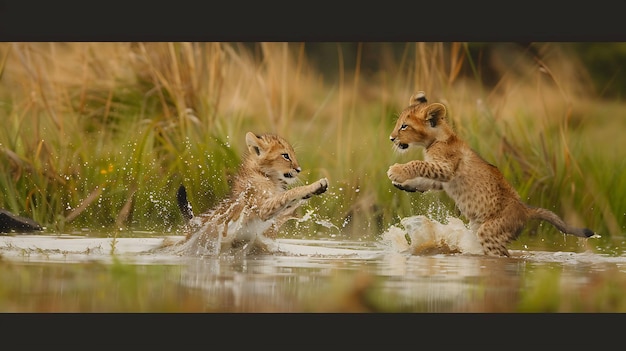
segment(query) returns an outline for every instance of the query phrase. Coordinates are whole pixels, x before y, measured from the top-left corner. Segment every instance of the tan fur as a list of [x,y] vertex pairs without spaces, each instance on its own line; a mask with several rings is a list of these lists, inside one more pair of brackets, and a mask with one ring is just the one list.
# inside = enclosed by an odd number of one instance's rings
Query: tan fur
[[527,221],[531,219],[546,220],[564,233],[582,237],[589,237],[594,233],[586,228],[577,228],[569,226],[555,214],[547,209],[531,207],[522,202],[516,191],[506,180],[498,169],[484,160],[453,132],[446,120],[446,107],[439,103],[428,103],[424,93],[420,92],[411,97],[409,105],[399,116],[390,138],[397,150],[404,151],[409,147],[416,146],[425,148],[424,160],[414,160],[404,164],[394,164],[388,170],[387,174],[393,185],[402,190],[412,192],[416,191],[443,190],[451,197],[462,214],[469,220],[470,228],[477,236],[486,254],[496,256],[509,256],[506,245],[517,238]]
[[[216,254],[228,249],[253,244],[259,237],[274,239],[278,229],[307,198],[324,193],[329,185],[327,179],[323,178],[311,184],[289,188],[297,179],[297,175],[301,170],[292,146],[280,136],[271,134],[257,135],[248,131],[246,138],[248,151],[234,180],[230,196],[205,213],[195,216],[189,211],[190,220],[187,226],[185,253],[204,255]],[[185,215],[185,202],[181,208]]]

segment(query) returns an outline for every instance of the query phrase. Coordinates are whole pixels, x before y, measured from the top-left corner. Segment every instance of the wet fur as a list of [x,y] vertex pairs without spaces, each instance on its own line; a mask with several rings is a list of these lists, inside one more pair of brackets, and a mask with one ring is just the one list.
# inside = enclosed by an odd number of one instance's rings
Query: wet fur
[[279,136],[271,134],[256,135],[250,132],[245,135],[248,150],[233,182],[233,186],[229,196],[210,210],[195,216],[188,201],[185,187],[181,185],[177,193],[177,202],[183,216],[187,221],[185,247],[184,253],[200,255],[216,254],[228,249],[246,246],[253,243],[260,237],[274,239],[278,229],[304,201],[314,195],[320,195],[327,190],[328,182],[325,177],[311,184],[288,188],[297,181],[297,175],[301,170],[292,147],[286,140]]

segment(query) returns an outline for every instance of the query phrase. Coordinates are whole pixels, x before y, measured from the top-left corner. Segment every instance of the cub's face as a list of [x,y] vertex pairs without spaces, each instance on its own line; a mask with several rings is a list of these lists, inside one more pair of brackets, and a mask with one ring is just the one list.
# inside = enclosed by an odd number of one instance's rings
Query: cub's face
[[428,147],[437,137],[440,131],[440,124],[445,123],[444,118],[446,114],[446,110],[445,106],[439,103],[428,103],[424,93],[418,92],[412,96],[409,102],[409,106],[403,110],[399,117],[391,134],[390,138],[397,150],[404,151],[411,146],[417,146]]
[[249,131],[246,135],[246,140],[251,157],[254,157],[257,164],[264,174],[270,178],[278,181],[284,185],[292,184],[297,180],[297,176],[301,171],[293,148],[286,140],[279,136],[271,134],[256,135]]

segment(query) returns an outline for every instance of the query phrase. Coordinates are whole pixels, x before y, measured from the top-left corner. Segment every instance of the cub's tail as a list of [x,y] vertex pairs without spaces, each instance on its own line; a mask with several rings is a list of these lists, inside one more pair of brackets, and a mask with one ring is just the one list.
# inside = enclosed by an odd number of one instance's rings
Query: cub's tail
[[591,230],[587,228],[580,228],[567,225],[560,217],[551,211],[543,208],[529,206],[531,213],[531,217],[537,219],[544,220],[549,222],[553,225],[560,231],[566,234],[569,234],[580,237],[592,237],[595,233]]
[[185,189],[184,185],[181,185],[178,190],[177,193],[177,200],[178,206],[183,216],[186,220],[190,220],[194,217],[191,204],[188,202],[187,197],[186,189]]

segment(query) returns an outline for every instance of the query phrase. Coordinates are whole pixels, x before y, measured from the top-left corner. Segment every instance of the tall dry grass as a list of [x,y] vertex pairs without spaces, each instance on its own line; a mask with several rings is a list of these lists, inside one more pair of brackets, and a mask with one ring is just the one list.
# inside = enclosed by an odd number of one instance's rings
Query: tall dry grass
[[[425,90],[430,100],[446,103],[453,127],[486,159],[500,168],[528,203],[552,209],[574,224],[585,225],[604,235],[599,243],[608,248],[623,237],[626,202],[622,200],[623,148],[613,148],[608,155],[599,123],[614,131],[622,125],[612,117],[619,105],[610,113],[589,88],[585,69],[558,43],[540,44],[541,58],[513,50],[505,43],[482,62],[473,60],[466,43],[406,43],[399,53],[386,49],[384,43],[359,43],[355,62],[348,62],[338,42],[336,48],[337,75],[330,79],[324,76],[306,56],[306,43],[1,43],[0,97],[3,126],[0,130],[0,207],[34,218],[53,232],[86,229],[130,233],[143,230],[162,232],[174,231],[181,220],[174,199],[179,183],[187,185],[195,211],[205,210],[228,193],[228,182],[244,150],[243,137],[247,131],[280,133],[293,143],[302,167],[302,183],[328,176],[331,188],[324,196],[313,198],[300,212],[312,214],[313,221],[287,223],[283,236],[327,236],[374,241],[387,227],[407,215],[428,214],[442,220],[457,212],[445,194],[408,194],[391,187],[385,173],[390,164],[421,156],[419,149],[403,155],[393,153],[388,137],[397,116],[415,90]],[[554,229],[535,226],[516,245],[544,245],[557,241],[564,245],[580,245],[576,239],[560,238]],[[365,73],[362,64],[364,51],[374,45],[385,63],[378,71]],[[481,81],[486,64],[498,73],[495,85]]]

